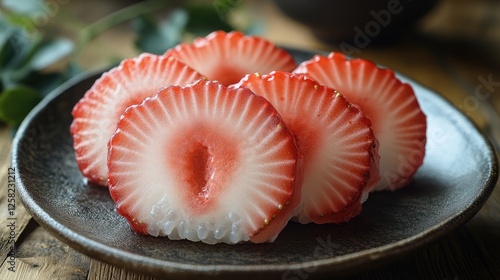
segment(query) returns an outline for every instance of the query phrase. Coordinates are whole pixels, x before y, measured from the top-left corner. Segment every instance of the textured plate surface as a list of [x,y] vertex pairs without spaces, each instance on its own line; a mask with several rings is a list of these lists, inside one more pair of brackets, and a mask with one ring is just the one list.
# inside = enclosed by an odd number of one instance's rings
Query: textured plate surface
[[[497,180],[497,160],[490,144],[471,122],[456,109],[436,93],[404,77],[400,77],[411,84],[428,119],[428,137],[426,158],[410,186],[394,193],[384,192],[372,194],[364,206],[363,213],[347,224],[339,225],[300,225],[290,222],[273,244],[210,245],[185,241],[171,241],[165,238],[138,236],[131,232],[126,221],[114,211],[114,204],[106,188],[85,185],[75,161],[69,129],[72,120],[71,109],[100,74],[95,73],[81,76],[57,90],[33,111],[19,129],[14,141],[11,164],[16,168],[17,189],[26,208],[36,221],[72,247],[98,260],[143,273],[181,278],[193,278],[219,276],[246,278],[304,279],[304,276],[338,275],[350,274],[394,259],[412,251],[448,233],[471,218],[481,207],[491,193]],[[291,49],[298,62],[311,57],[312,53]]]

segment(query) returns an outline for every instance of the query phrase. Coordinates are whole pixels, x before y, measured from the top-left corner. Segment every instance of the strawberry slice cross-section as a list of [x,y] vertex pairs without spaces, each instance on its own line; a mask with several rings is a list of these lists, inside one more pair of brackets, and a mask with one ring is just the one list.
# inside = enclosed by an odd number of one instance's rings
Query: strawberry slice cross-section
[[369,120],[357,109],[350,105],[342,95],[332,89],[318,84],[312,80],[302,75],[276,71],[266,75],[252,74],[245,77],[236,87],[245,87],[269,100],[278,111],[296,138],[299,151],[304,156],[304,179],[301,202],[296,214],[299,222],[304,223],[338,223],[347,221],[361,212],[361,204],[367,196],[367,184],[377,184],[379,179],[378,166],[377,145]]
[[396,190],[408,185],[418,168],[422,165],[425,153],[426,135],[426,117],[420,107],[412,87],[408,84],[401,82],[390,69],[379,68],[376,64],[360,58],[349,60],[344,54],[331,52],[328,56],[316,55],[311,59],[300,64],[294,72],[303,73],[320,83],[333,88],[342,93],[353,105],[357,107],[371,120],[375,136],[379,142],[380,166],[381,181],[374,190]]
[[171,239],[185,239],[213,244],[222,242],[231,244],[246,241],[257,243],[273,241],[285,226],[300,200],[300,189],[302,182],[302,161],[298,153],[294,137],[275,109],[268,101],[246,89],[229,89],[215,81],[201,80],[185,87],[173,86],[165,88],[152,98],[147,98],[142,104],[129,107],[122,116],[116,130],[109,143],[108,163],[109,188],[118,213],[125,217],[135,232],[157,236],[167,236]]
[[186,85],[202,78],[200,74],[183,63],[176,60],[174,58],[149,54],[143,54],[135,58],[126,59],[118,66],[103,74],[86,93],[82,99],[74,107],[72,113],[74,118],[70,128],[73,139],[77,163],[83,175],[91,182],[105,186],[107,182],[107,143],[114,132],[119,119],[124,110],[131,105],[140,103],[147,97],[155,95],[160,89],[169,85]]
[[286,71],[293,71],[296,66],[294,59],[286,50],[278,47],[273,43],[261,37],[253,36],[246,36],[240,32],[234,31],[227,33],[223,31],[215,31],[205,37],[201,37],[194,40],[192,44],[183,43],[167,51],[166,55],[171,55],[177,58],[201,73],[211,80],[216,80],[227,86],[236,83],[247,74],[258,72],[264,74],[275,70]]

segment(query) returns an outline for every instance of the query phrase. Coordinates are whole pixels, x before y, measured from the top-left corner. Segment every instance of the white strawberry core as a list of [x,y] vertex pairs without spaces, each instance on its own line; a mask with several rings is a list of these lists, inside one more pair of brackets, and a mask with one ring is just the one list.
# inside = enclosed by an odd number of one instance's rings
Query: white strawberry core
[[230,91],[218,83],[200,80],[189,88],[171,87],[140,105],[131,107],[125,112],[118,125],[117,131],[110,140],[109,171],[110,193],[116,203],[117,212],[125,217],[136,232],[158,236],[167,236],[171,239],[185,239],[213,244],[218,242],[233,243],[250,240],[257,243],[273,240],[288,220],[300,197],[300,192],[295,190],[301,180],[296,180],[297,152],[293,137],[273,107],[264,99],[246,90]]

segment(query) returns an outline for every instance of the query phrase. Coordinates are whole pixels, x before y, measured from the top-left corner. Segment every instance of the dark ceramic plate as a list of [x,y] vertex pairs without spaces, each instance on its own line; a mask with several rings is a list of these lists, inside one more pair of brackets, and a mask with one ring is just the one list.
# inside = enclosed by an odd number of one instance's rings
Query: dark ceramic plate
[[[357,272],[400,257],[448,233],[471,218],[483,205],[493,189],[497,178],[497,160],[491,145],[472,123],[456,109],[436,93],[406,78],[400,77],[413,86],[424,111],[428,117],[428,142],[425,160],[410,186],[394,193],[384,192],[372,194],[365,204],[363,213],[345,225],[302,225],[290,223],[273,244],[210,245],[185,241],[171,241],[166,238],[138,236],[131,232],[126,221],[115,212],[113,202],[105,188],[86,185],[75,162],[69,130],[72,107],[101,74],[95,73],[79,77],[56,91],[33,111],[19,129],[13,144],[12,165],[16,170],[17,188],[27,210],[38,222],[56,236],[74,248],[96,259],[131,270],[154,275],[182,278],[216,277],[303,279],[327,274],[343,275]],[[291,50],[299,62],[311,56],[309,52]]]

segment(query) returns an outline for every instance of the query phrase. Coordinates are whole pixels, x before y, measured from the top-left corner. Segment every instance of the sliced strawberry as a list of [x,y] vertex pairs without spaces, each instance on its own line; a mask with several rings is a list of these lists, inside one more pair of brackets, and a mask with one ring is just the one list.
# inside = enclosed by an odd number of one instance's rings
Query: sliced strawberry
[[320,86],[315,82],[301,75],[282,72],[273,72],[268,75],[262,75],[256,74],[248,75],[236,86],[249,88],[253,92],[266,98],[273,104],[296,137],[299,151],[304,157],[304,180],[302,191],[301,205],[296,212],[300,223],[316,222],[314,223],[344,222],[359,214],[361,210],[361,204],[366,197],[363,192],[370,176],[375,180],[379,179],[376,151],[376,142],[371,127],[370,121],[357,109],[353,107],[337,92],[325,86]]
[[310,77],[321,83],[340,91],[350,102],[356,106],[371,120],[375,136],[379,142],[380,166],[380,172],[382,179],[375,189],[380,190],[384,189],[395,190],[407,185],[416,171],[421,166],[425,154],[426,132],[426,117],[421,110],[413,90],[411,86],[400,81],[390,69],[379,68],[374,63],[361,59],[348,60],[342,53],[330,53],[327,57],[317,55],[310,60],[302,63],[294,72],[299,73],[305,73]]
[[181,44],[170,50],[165,53],[176,57],[201,73],[211,80],[217,80],[227,86],[237,82],[247,74],[258,72],[263,74],[268,73],[274,70],[291,71],[295,70],[296,64],[292,56],[285,50],[277,47],[275,44],[260,37],[254,36],[248,36],[236,31],[226,33],[222,31],[216,31],[203,38],[196,38],[192,44]]
[[115,130],[120,116],[128,106],[142,102],[146,97],[155,95],[161,88],[170,85],[185,85],[201,78],[200,74],[183,63],[171,58],[147,54],[143,54],[136,58],[126,59],[117,67],[103,74],[86,93],[84,97],[77,103],[72,112],[74,119],[71,125],[71,132],[74,142],[74,147],[79,168],[83,174],[90,181],[102,185],[106,185],[107,173],[107,143]]
[[229,89],[217,82],[201,80],[194,84],[184,87],[171,86],[164,89],[156,96],[126,110],[118,124],[117,130],[109,142],[109,184],[111,196],[115,200],[118,213],[124,216],[136,232],[156,236],[167,236],[171,239],[185,239],[213,244],[218,242],[233,243],[249,240],[256,243],[274,240],[290,218],[293,210],[300,200],[301,166],[294,138],[281,118],[269,102],[246,89]]

